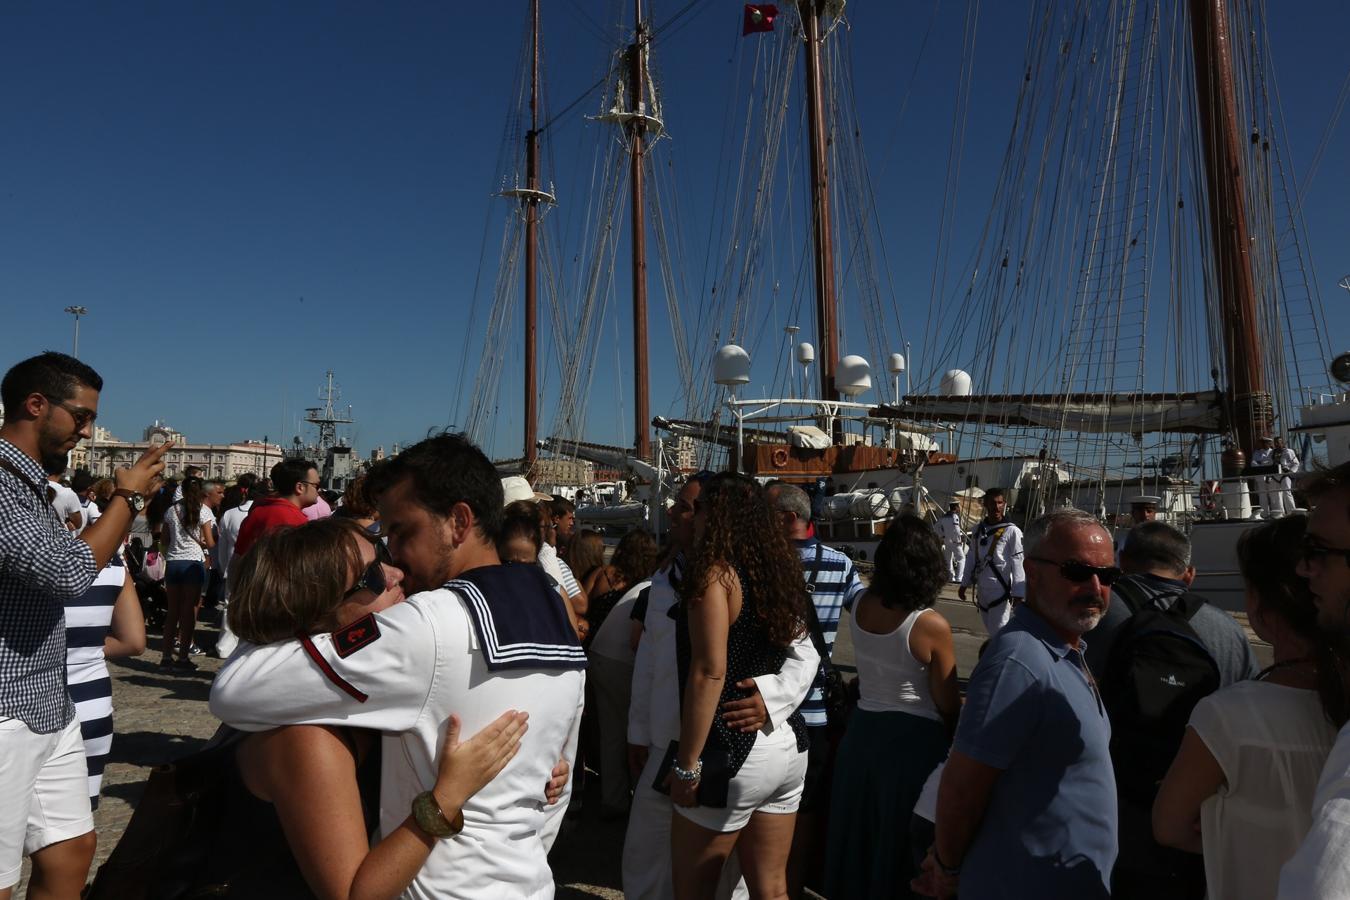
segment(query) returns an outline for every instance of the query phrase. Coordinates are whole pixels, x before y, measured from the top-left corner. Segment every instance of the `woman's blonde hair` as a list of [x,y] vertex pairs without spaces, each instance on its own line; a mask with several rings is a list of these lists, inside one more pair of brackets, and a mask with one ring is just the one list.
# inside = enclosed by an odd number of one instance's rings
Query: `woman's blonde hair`
[[361,542],[370,538],[354,520],[330,517],[300,526],[279,528],[262,536],[243,558],[232,562],[230,573],[231,592],[227,615],[230,629],[241,638],[256,644],[265,644],[336,628],[335,613],[362,570]]

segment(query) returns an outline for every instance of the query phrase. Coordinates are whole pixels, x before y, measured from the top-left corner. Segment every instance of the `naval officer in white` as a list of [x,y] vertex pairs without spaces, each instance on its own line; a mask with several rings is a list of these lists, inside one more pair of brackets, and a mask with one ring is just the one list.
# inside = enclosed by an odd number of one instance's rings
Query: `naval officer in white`
[[536,567],[500,565],[492,539],[502,506],[501,482],[489,460],[463,437],[446,435],[424,441],[377,468],[370,476],[392,559],[405,572],[409,599],[360,623],[370,630],[316,636],[307,647],[298,642],[243,647],[215,679],[211,700],[212,713],[234,726],[249,731],[296,723],[337,724],[385,731],[381,791],[381,829],[388,831],[404,820],[414,798],[434,782],[445,725],[452,712],[460,717],[466,733],[483,727],[508,708],[529,712],[530,726],[516,759],[463,807],[463,830],[437,842],[405,898],[552,898],[555,889],[546,857],[567,802],[548,806],[543,791],[559,758],[573,760],[583,702],[584,656],[557,594]]
[[971,535],[971,546],[967,555],[958,595],[964,601],[970,588],[974,589],[974,599],[989,637],[993,639],[1011,618],[1013,606],[1026,598],[1026,584],[1023,563],[1022,531],[1006,518],[1007,504],[1002,488],[990,488],[982,498],[986,515]]

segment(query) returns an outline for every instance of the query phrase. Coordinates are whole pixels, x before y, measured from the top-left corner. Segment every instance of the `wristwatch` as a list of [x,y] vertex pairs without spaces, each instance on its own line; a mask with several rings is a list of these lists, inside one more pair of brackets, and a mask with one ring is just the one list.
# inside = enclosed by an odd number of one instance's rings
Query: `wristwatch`
[[133,515],[139,514],[144,510],[146,503],[145,497],[141,494],[128,489],[117,489],[113,492],[113,496],[122,498],[126,500],[132,511]]
[[412,814],[419,828],[430,836],[437,838],[445,838],[459,834],[465,825],[462,810],[457,812],[453,820],[446,818],[432,791],[424,791],[416,796],[412,803]]
[[959,865],[951,867],[942,862],[937,852],[935,844],[932,848],[932,854],[934,862],[941,873],[949,878],[956,877],[960,874],[961,867]]

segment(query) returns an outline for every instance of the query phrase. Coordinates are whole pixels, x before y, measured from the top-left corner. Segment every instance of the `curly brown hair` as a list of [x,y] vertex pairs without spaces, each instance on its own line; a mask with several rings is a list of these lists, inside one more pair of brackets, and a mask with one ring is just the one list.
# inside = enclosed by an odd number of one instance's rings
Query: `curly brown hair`
[[629,587],[651,577],[656,568],[658,547],[650,532],[640,528],[631,530],[622,537],[617,546],[610,563]]
[[690,567],[681,586],[681,596],[687,601],[695,600],[718,571],[737,571],[743,592],[754,597],[756,612],[773,644],[787,647],[805,630],[807,596],[799,553],[789,542],[761,487],[752,479],[737,473],[719,473],[706,481],[695,506],[704,517],[703,534],[693,552]]

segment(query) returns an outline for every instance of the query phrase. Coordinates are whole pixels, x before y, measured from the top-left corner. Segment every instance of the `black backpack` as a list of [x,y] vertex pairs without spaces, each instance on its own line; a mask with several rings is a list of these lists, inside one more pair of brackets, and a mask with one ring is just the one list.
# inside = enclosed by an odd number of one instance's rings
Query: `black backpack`
[[1206,601],[1203,597],[1189,592],[1179,595],[1169,609],[1159,609],[1143,591],[1124,580],[1115,586],[1115,597],[1124,602],[1133,614],[1120,628],[1109,655],[1101,689],[1112,730],[1110,749],[1120,796],[1151,805],[1159,786],[1179,748],[1193,709],[1201,699],[1217,690],[1221,683],[1218,665],[1189,622]]

